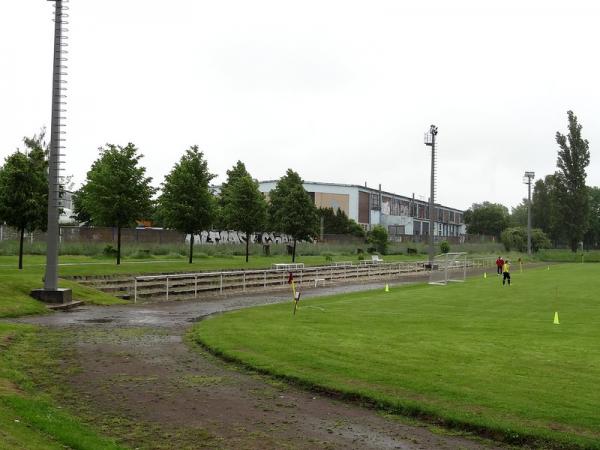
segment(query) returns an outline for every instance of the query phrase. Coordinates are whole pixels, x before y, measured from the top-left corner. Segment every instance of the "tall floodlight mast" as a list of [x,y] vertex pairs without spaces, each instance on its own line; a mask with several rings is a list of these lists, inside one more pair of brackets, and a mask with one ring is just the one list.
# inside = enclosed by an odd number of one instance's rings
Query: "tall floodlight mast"
[[431,125],[429,131],[425,135],[424,144],[432,148],[431,155],[431,172],[430,187],[429,210],[429,264],[431,269],[433,269],[434,253],[434,242],[435,198],[435,187],[436,175],[435,171],[436,165],[436,137],[438,133],[438,129],[436,125]]
[[528,184],[528,192],[527,215],[527,251],[528,255],[532,255],[531,240],[531,186],[532,180],[535,176],[535,173],[532,171],[527,171],[524,175],[523,180],[524,184]]
[[50,145],[48,163],[48,203],[47,246],[46,269],[43,289],[37,289],[31,292],[33,296],[43,301],[64,303],[71,301],[71,290],[58,288],[58,257],[59,235],[59,212],[61,205],[61,187],[60,176],[62,151],[64,151],[65,133],[64,114],[66,110],[66,71],[67,38],[66,34],[68,22],[68,0],[48,0],[54,2],[54,25],[55,30],[54,37],[52,100],[52,108],[50,134]]

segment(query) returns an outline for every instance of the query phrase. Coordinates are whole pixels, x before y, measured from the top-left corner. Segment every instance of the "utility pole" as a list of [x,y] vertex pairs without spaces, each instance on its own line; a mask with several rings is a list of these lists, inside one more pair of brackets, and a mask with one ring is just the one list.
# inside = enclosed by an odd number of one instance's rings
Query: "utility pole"
[[532,180],[535,176],[535,173],[532,171],[526,171],[524,175],[523,182],[528,185],[528,193],[527,216],[527,251],[528,255],[532,255],[531,238],[531,186]]
[[424,141],[426,146],[430,146],[432,150],[431,153],[431,172],[430,187],[429,210],[429,262],[431,270],[433,269],[434,251],[434,224],[435,216],[434,212],[435,206],[435,172],[436,152],[435,154],[436,146],[436,137],[438,133],[438,127],[432,124],[430,127],[429,132],[425,133],[425,137]]
[[71,289],[58,289],[58,260],[60,193],[61,189],[60,178],[61,153],[64,149],[65,134],[64,127],[66,99],[66,71],[67,38],[65,34],[68,23],[68,0],[48,0],[54,2],[54,29],[53,75],[52,92],[52,107],[50,137],[50,146],[48,164],[48,211],[46,265],[44,284],[44,288],[32,291],[31,295],[40,300],[52,303],[66,303],[71,302]]

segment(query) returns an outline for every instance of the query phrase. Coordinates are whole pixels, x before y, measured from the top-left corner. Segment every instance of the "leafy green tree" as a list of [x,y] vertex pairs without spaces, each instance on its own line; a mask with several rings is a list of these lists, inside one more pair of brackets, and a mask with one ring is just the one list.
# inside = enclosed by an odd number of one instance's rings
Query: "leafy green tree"
[[317,210],[313,202],[303,186],[303,181],[297,173],[288,168],[286,175],[279,179],[275,187],[269,194],[270,201],[269,208],[269,217],[271,228],[275,231],[279,231],[290,235],[293,239],[293,244],[292,261],[295,261],[297,241],[309,240],[315,238],[318,234],[318,230],[319,224]]
[[348,218],[345,212],[340,207],[335,210],[330,207],[322,207],[318,208],[319,217],[323,220],[324,234],[348,234],[359,237],[365,237],[365,233],[363,228],[353,220]]
[[509,226],[510,218],[508,210],[504,205],[492,203],[486,201],[480,204],[474,203],[470,209],[465,212],[464,219],[467,226],[468,233],[475,234],[489,235],[499,237],[502,231]]
[[589,187],[589,200],[590,210],[589,227],[584,237],[584,242],[587,248],[598,248],[600,245],[600,188],[596,187]]
[[132,226],[139,220],[150,214],[152,209],[152,203],[151,198],[157,190],[150,185],[152,178],[145,176],[146,169],[138,164],[143,155],[139,154],[134,144],[129,143],[125,147],[109,144],[99,150],[101,155],[93,164],[82,187],[76,194],[75,215],[79,217],[86,216],[90,218],[91,223],[101,226],[111,226],[117,228],[117,258],[116,263],[120,265],[121,255],[121,228]]
[[39,135],[29,138],[24,138],[24,142],[27,149],[27,153],[16,152],[6,158],[4,164],[0,169],[0,222],[4,222],[9,226],[16,228],[19,233],[19,251],[18,268],[23,269],[23,247],[25,231],[45,230],[47,226],[47,213],[48,189],[46,172],[47,168],[45,145],[43,141],[44,135],[43,130]]
[[536,181],[532,195],[532,226],[543,230],[555,243],[562,239],[562,229],[560,225],[560,219],[558,215],[559,202],[556,181],[556,175],[548,175],[544,178]]
[[542,229],[547,233],[550,233],[552,219],[550,214],[554,205],[551,204],[550,190],[551,188],[550,184],[553,182],[552,175],[547,175],[544,179],[540,179],[535,182],[532,194],[532,226]]
[[216,176],[209,172],[207,162],[204,158],[203,152],[199,151],[198,146],[191,146],[174,166],[162,185],[162,193],[158,200],[158,215],[166,227],[173,228],[190,235],[189,263],[193,263],[193,255],[194,235],[208,229],[212,224],[215,217],[216,202],[209,186],[210,181]]
[[348,228],[349,230],[349,234],[360,238],[364,238],[366,237],[366,233],[363,227],[354,220],[353,219],[349,219],[349,224]]
[[523,199],[523,201],[515,207],[511,207],[510,222],[510,226],[527,226],[528,208],[527,202],[528,203],[527,199]]
[[246,262],[248,262],[249,256],[249,244],[252,233],[263,230],[267,221],[267,204],[263,194],[260,192],[258,182],[249,176],[242,176],[229,182],[227,191],[224,197],[223,216],[226,224],[229,229],[240,231],[245,233],[246,237]]
[[381,225],[375,225],[367,235],[367,239],[370,244],[374,245],[378,252],[382,254],[386,254],[388,246],[388,234],[386,229]]
[[[516,250],[516,251],[525,252],[527,251],[527,227],[512,227],[504,230],[501,235],[501,240],[507,251]],[[536,252],[544,248],[548,248],[551,246],[551,242],[545,233],[540,229],[534,228],[531,235],[532,251]]]
[[224,215],[225,199],[232,183],[239,179],[250,175],[246,168],[245,164],[239,160],[238,160],[232,168],[226,171],[227,177],[226,181],[221,185],[217,203],[218,207],[215,220],[215,224],[218,229],[223,229],[228,228]]
[[590,157],[588,140],[582,138],[581,132],[582,126],[578,123],[577,118],[572,111],[568,111],[568,134],[564,135],[559,132],[556,133],[556,141],[560,148],[558,152],[556,180],[558,189],[560,222],[563,228],[571,250],[576,251],[579,243],[583,238],[588,226],[589,212],[589,195],[586,183],[586,168],[589,164]]
[[76,221],[81,224],[92,225],[92,218],[89,211],[85,210],[85,206],[87,203],[86,199],[87,195],[86,186],[84,185],[73,194],[73,207],[72,218]]

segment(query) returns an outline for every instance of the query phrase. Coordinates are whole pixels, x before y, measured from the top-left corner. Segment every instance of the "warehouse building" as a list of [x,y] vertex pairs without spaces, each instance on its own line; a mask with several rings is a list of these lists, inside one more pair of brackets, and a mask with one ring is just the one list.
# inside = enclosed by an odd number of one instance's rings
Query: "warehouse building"
[[[383,225],[388,231],[391,240],[400,240],[404,236],[423,236],[429,234],[429,223],[430,215],[428,201],[413,197],[408,197],[364,186],[343,184],[314,182],[306,181],[304,187],[311,197],[317,207],[330,207],[337,211],[338,207],[351,218],[368,230],[375,225]],[[434,210],[434,237],[453,237],[462,238],[466,233],[466,228],[464,222],[464,212],[454,208],[436,204]],[[277,180],[259,182],[259,189],[266,194],[276,187]]]

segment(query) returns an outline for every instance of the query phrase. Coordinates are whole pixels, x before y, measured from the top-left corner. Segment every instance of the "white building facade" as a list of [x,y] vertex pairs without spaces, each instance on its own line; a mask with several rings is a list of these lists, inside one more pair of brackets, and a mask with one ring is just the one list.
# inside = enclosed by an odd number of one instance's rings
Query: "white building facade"
[[[429,224],[430,216],[428,201],[400,195],[365,186],[305,181],[303,185],[317,207],[329,207],[335,210],[339,208],[347,214],[349,218],[354,220],[368,230],[375,225],[381,225],[386,228],[391,239],[395,240],[400,239],[404,236],[424,236],[429,234]],[[464,211],[442,205],[436,203],[433,216],[435,237],[461,237],[465,235],[466,229],[464,222]],[[267,195],[276,186],[277,180],[259,182],[260,191]]]

